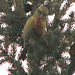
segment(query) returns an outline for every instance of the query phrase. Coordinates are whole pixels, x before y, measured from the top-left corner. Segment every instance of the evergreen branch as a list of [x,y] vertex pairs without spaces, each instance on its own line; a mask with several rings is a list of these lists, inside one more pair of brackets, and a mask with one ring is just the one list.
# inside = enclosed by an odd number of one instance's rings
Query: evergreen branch
[[26,14],[25,16],[24,4],[23,1],[20,0],[21,7],[22,13],[25,18]]
[[16,4],[15,0],[13,0],[13,2],[16,9]]
[[[25,71],[24,71],[23,67],[21,65],[20,61],[17,61],[15,60],[11,57],[9,55],[7,55],[7,60],[8,60],[8,62],[12,63],[12,66],[14,68],[14,70],[17,70],[17,72],[16,73],[21,75],[22,74],[22,75],[26,75]],[[10,71],[10,72],[12,72]],[[21,74],[20,73],[21,73]]]
[[25,20],[20,20],[9,17],[8,16],[9,21],[10,19],[18,22],[25,22]]
[[5,8],[8,13],[8,10],[6,4],[5,5],[4,0],[1,0],[3,5],[4,5]]
[[61,10],[61,12],[60,16],[63,16],[66,12],[70,6],[71,2],[70,2],[65,6],[67,7],[62,9],[64,10]]
[[6,59],[2,59],[1,61],[0,59],[0,64],[4,63],[5,61],[6,63]]
[[17,0],[18,5],[21,17],[23,16],[21,9],[21,5],[19,1],[20,0]]
[[5,35],[5,48],[7,51],[7,35]]
[[[25,16],[24,9],[24,8],[21,1],[19,0],[17,0],[18,5],[21,17]],[[22,22],[24,26],[24,22],[22,20]],[[21,6],[22,6],[22,7],[21,8]]]
[[23,3],[26,3],[26,0],[23,0]]
[[[19,75],[17,74],[22,75],[20,74],[25,75],[26,75],[26,74],[23,68],[21,63],[19,62],[21,61],[16,61],[15,58],[15,51],[12,55],[14,56],[8,55],[8,50],[2,50],[2,53],[0,53],[0,57],[4,57],[5,58],[0,60],[0,64],[5,63],[3,62],[8,62],[12,64],[12,68],[8,70],[11,71],[9,72],[13,74],[14,73],[10,70],[16,70],[16,74]],[[13,49],[14,51],[14,48]],[[12,69],[13,68],[15,69]]]
[[[0,12],[2,12],[3,11],[4,12],[4,9],[3,6],[0,6],[0,9],[1,11]],[[2,10],[1,10],[2,9]]]
[[17,22],[21,22],[25,24],[26,19],[25,21],[26,17],[22,17],[11,14],[6,14],[6,16],[3,16],[1,20],[2,21],[7,21],[12,20]]
[[52,50],[54,49],[50,48],[48,42],[47,43],[44,39],[43,41],[43,38],[39,38],[41,39],[34,37],[35,38],[39,41],[38,42],[46,48],[50,49],[48,50]]
[[[18,71],[15,73],[20,75],[23,74],[21,75],[26,75],[26,74],[22,66],[20,65],[23,65],[19,62],[21,61],[17,61],[8,55],[7,56],[7,61],[10,63],[12,63],[12,67],[14,68],[14,70]],[[11,72],[10,69],[8,70]],[[11,67],[11,71],[12,69]]]
[[50,28],[53,29],[58,23],[57,24],[58,20],[60,20],[60,12],[59,14],[60,10],[60,5],[61,7],[60,3],[62,3],[57,0],[53,0],[52,4],[53,8],[54,8],[53,13],[55,13],[54,22],[52,27]]

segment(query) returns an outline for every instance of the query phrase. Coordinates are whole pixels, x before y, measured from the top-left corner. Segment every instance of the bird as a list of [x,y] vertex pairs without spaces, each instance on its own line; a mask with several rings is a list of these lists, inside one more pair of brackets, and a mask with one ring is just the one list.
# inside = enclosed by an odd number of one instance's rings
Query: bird
[[26,55],[28,48],[31,44],[35,44],[35,42],[39,40],[35,39],[38,38],[43,37],[45,33],[46,23],[46,18],[48,14],[49,11],[48,11],[47,7],[40,5],[42,6],[40,6],[36,9],[34,13],[27,21],[24,27],[23,32],[24,48],[24,50],[23,50],[19,59],[20,59],[24,60],[26,57]]

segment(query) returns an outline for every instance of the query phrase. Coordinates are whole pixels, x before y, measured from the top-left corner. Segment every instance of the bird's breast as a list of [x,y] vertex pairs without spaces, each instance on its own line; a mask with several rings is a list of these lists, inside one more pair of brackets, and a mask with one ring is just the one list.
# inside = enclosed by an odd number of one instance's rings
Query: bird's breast
[[42,20],[40,16],[39,15],[36,19],[35,23],[34,28],[37,33],[38,34],[42,36],[44,34],[46,25],[45,21]]

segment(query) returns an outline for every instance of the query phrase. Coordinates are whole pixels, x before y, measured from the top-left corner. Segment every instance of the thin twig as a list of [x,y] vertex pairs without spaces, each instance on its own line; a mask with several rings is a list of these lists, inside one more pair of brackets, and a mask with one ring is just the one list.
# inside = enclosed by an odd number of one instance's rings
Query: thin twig
[[23,16],[21,9],[21,5],[19,1],[20,0],[17,0],[18,5],[21,17]]
[[6,4],[5,5],[4,0],[1,0],[3,5],[4,5],[5,8],[8,13],[8,10]]

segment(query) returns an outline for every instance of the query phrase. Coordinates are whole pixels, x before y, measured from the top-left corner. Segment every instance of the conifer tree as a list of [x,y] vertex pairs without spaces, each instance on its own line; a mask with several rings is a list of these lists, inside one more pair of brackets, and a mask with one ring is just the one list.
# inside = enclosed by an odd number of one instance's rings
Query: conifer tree
[[[74,17],[75,12],[73,12],[73,11],[69,13],[69,18],[67,19],[62,19],[62,18],[66,13],[66,12],[70,6],[71,8],[72,3],[74,3],[74,0],[0,0],[0,11],[2,16],[0,18],[0,35],[4,37],[4,40],[0,39],[0,59],[1,57],[0,64],[1,64],[5,62],[8,62],[12,64],[12,67],[9,69],[7,70],[11,73],[8,75],[72,75],[75,69],[75,50],[75,30],[73,26],[75,25],[74,20],[75,22],[75,15]],[[54,15],[54,18],[52,22],[48,22],[49,20],[48,18],[47,21],[47,25],[45,34],[42,39],[37,39],[36,42],[37,40],[36,44],[29,46],[27,53],[27,57],[26,59],[28,63],[27,62],[28,68],[28,72],[26,73],[23,68],[21,60],[17,59],[17,60],[15,59],[16,55],[16,54],[18,50],[16,46],[19,45],[21,48],[20,54],[18,54],[18,59],[20,55],[22,50],[23,50],[23,45],[22,32],[24,26],[28,18],[33,14],[37,7],[38,7],[42,4],[48,8],[49,12],[48,16],[53,15]],[[68,65],[66,62],[67,59],[68,61],[68,58],[64,58],[60,55],[64,52],[68,52],[71,56],[71,63]],[[61,7],[63,2],[66,2],[64,6],[61,10]],[[31,14],[27,16],[26,14],[29,12],[31,12]],[[59,72],[58,68],[62,69],[61,70],[61,72]],[[67,26],[66,30],[64,30],[66,24]],[[7,25],[5,26],[7,27],[3,27],[3,24]],[[11,45],[10,52],[9,50],[10,44]],[[28,2],[28,1],[32,3],[31,4],[29,3]],[[14,10],[12,9],[13,7],[14,9]]]

